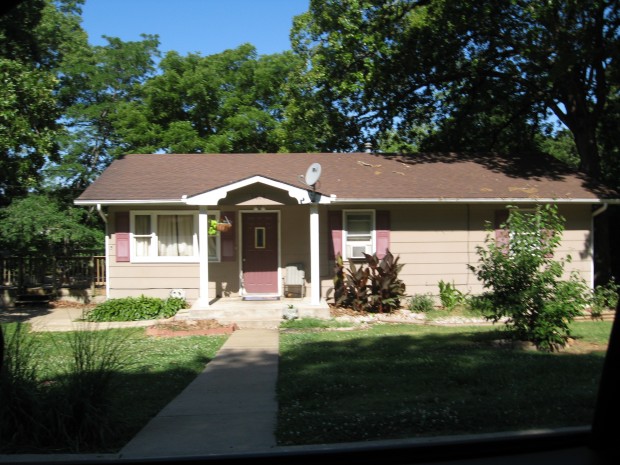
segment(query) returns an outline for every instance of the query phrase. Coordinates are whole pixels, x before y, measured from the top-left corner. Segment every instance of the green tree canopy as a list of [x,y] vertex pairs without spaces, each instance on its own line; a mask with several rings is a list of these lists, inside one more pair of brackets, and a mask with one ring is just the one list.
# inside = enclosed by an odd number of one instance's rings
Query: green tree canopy
[[63,253],[69,253],[76,249],[94,249],[103,247],[103,232],[98,228],[89,227],[87,217],[88,213],[85,209],[72,208],[68,209],[48,195],[39,195],[33,194],[21,199],[14,200],[11,205],[0,210],[0,251],[14,255],[33,253],[48,255]]
[[[58,94],[58,100],[64,110],[62,120],[64,131],[58,138],[62,156],[59,161],[48,166],[48,177],[60,180],[60,184],[73,187],[77,191],[84,189],[116,157],[124,153],[131,145],[127,128],[141,119],[144,82],[155,73],[155,59],[159,55],[158,48],[159,42],[157,36],[142,35],[142,40],[125,42],[113,37],[105,37],[108,43],[103,46],[83,46],[75,49],[62,63],[59,69],[61,85]],[[134,127],[133,131],[143,133],[141,127]]]
[[[363,129],[380,139],[394,129],[404,142],[411,137],[422,149],[465,150],[538,150],[537,138],[552,114],[568,128],[574,140],[582,169],[594,176],[601,174],[600,131],[603,124],[609,124],[611,97],[617,90],[617,77],[620,16],[617,0],[556,0],[545,2],[529,0],[468,0],[456,2],[440,0],[311,0],[309,12],[296,17],[292,35],[295,50],[312,64],[310,73],[318,91],[334,101],[343,113],[359,121]],[[424,136],[419,144],[420,127],[424,128]]]
[[[199,54],[180,55],[170,51],[160,62],[161,73],[148,80],[144,85],[145,111],[140,117],[127,125],[127,135],[131,132],[131,124],[137,124],[143,129],[130,135],[134,151],[159,151],[167,153],[190,153],[267,152],[290,151],[317,146],[307,133],[295,133],[288,121],[304,103],[302,93],[295,93],[295,78],[301,74],[302,60],[291,52],[270,55],[258,56],[254,46],[247,44],[216,54],[204,57]],[[318,132],[310,130],[311,136],[319,136]]]
[[72,0],[35,0],[20,3],[0,17],[0,116],[0,205],[6,205],[14,196],[21,196],[41,182],[41,169],[48,160],[58,160],[57,135],[60,129],[58,122],[60,112],[55,93],[58,88],[59,80],[55,72],[62,61],[86,36],[80,28],[80,2]]

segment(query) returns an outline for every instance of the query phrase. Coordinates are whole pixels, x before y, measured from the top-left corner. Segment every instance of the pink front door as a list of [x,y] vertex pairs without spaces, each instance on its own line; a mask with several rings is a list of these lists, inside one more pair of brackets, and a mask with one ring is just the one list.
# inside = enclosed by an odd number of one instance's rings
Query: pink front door
[[242,256],[243,278],[245,291],[250,294],[273,294],[278,293],[278,220],[277,213],[244,213],[242,221],[243,225],[242,232]]

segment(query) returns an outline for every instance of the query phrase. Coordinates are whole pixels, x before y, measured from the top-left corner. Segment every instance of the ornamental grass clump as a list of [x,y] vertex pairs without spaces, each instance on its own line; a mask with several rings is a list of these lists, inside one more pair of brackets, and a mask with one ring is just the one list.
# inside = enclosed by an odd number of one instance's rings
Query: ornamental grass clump
[[99,331],[75,331],[58,341],[59,346],[68,339],[68,350],[71,355],[69,362],[61,366],[56,375],[50,378],[50,369],[41,362],[45,354],[37,339],[20,324],[7,331],[0,375],[0,453],[14,453],[40,451],[80,451],[105,449],[114,436],[119,425],[113,422],[113,404],[116,382],[122,369],[128,365],[127,346],[127,336],[117,330]]
[[39,385],[37,376],[39,347],[33,338],[28,337],[27,328],[18,323],[10,333],[0,326],[2,333],[2,358],[0,362],[0,451],[7,452],[12,452],[19,449],[20,441],[25,437],[43,437],[45,428],[39,419],[43,407],[40,396],[37,395]]
[[562,280],[565,263],[570,262],[570,257],[564,260],[556,260],[553,255],[560,243],[565,221],[559,214],[555,205],[537,206],[535,212],[523,212],[511,206],[508,220],[500,226],[504,234],[499,240],[494,236],[494,231],[489,224],[484,246],[477,247],[479,262],[477,266],[468,265],[487,290],[478,300],[478,306],[485,309],[486,317],[495,322],[505,318],[507,327],[519,339],[532,342],[541,350],[552,351],[564,346],[570,335],[570,324],[576,316],[582,314],[587,302],[587,285],[575,272],[566,280]]

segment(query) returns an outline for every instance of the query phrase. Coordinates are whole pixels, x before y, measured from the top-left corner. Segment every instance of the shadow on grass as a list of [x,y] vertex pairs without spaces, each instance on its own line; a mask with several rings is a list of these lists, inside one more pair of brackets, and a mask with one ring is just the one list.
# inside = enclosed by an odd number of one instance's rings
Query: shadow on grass
[[0,308],[0,324],[5,323],[5,324],[12,323],[24,323],[33,318],[50,314],[54,309],[46,305],[43,304],[39,305],[18,307],[6,307]]
[[494,342],[505,335],[498,330],[453,330],[442,328],[439,332],[423,329],[424,333],[415,335],[365,335],[325,333],[315,339],[302,335],[283,335],[278,391],[280,406],[277,436],[280,444],[312,444],[489,432],[585,425],[591,423],[604,352],[584,354],[546,353],[501,347]]

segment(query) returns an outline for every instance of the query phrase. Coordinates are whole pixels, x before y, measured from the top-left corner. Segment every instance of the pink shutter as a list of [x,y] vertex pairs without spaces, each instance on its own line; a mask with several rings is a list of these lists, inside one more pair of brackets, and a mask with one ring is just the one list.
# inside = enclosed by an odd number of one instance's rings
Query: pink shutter
[[116,245],[116,262],[130,262],[130,244],[129,221],[129,212],[121,212],[116,214],[116,231],[115,235]]
[[233,221],[235,217],[235,212],[223,212],[221,215],[220,221],[224,221],[225,218],[228,218],[233,225],[228,231],[220,233],[221,255],[221,261],[235,261],[235,239],[236,235],[235,231],[235,222]]
[[342,254],[343,243],[342,212],[340,211],[329,211],[328,214],[329,241],[328,248],[328,259],[334,260],[338,254]]
[[390,247],[390,211],[376,211],[376,249],[377,257],[381,259],[386,255]]
[[509,242],[509,230],[503,227],[508,219],[509,214],[509,210],[497,210],[495,213],[494,225],[495,231],[495,236],[496,246],[507,251]]

